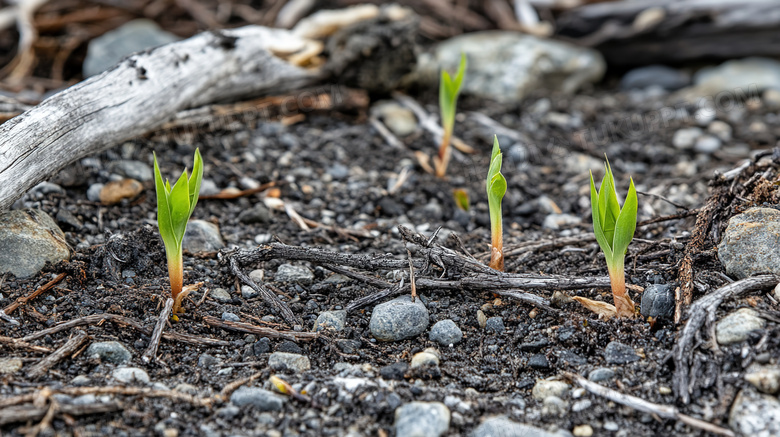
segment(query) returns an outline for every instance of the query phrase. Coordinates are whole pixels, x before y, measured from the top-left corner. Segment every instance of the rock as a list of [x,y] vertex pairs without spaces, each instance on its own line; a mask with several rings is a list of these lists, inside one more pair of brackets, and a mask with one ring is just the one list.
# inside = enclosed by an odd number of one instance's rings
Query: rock
[[572,366],[579,366],[587,364],[587,360],[574,352],[569,350],[562,350],[558,359],[560,363],[566,364]]
[[310,359],[304,355],[284,352],[273,352],[268,359],[268,366],[277,371],[284,371],[303,372],[311,368]]
[[112,377],[116,380],[123,383],[137,383],[135,382],[146,384],[150,383],[150,378],[148,374],[145,370],[139,368],[133,367],[119,367],[112,372]]
[[272,222],[271,212],[265,204],[260,201],[251,208],[244,210],[238,215],[238,219],[241,223],[248,224],[266,224]]
[[217,194],[221,191],[218,187],[214,181],[208,178],[203,178],[201,182],[200,196],[212,196]]
[[726,345],[741,342],[747,339],[751,331],[764,329],[766,322],[755,310],[748,308],[742,308],[733,312],[722,319],[718,322],[715,329],[717,342],[722,345]]
[[325,311],[320,313],[317,318],[314,325],[314,331],[316,332],[324,330],[342,331],[346,324],[346,310],[338,310],[336,311]]
[[550,368],[550,364],[547,358],[544,354],[535,354],[528,359],[528,366],[534,369],[544,370]]
[[153,171],[150,166],[143,162],[135,160],[121,160],[112,162],[109,166],[110,171],[124,177],[144,182],[153,180]]
[[100,191],[99,196],[100,202],[105,205],[112,205],[118,203],[124,199],[132,199],[138,196],[143,190],[143,185],[137,180],[127,178],[117,181],[111,181],[105,184]]
[[587,424],[583,424],[585,425],[579,425],[574,427],[572,431],[572,434],[576,437],[590,437],[592,436],[594,432],[593,428],[589,425]]
[[260,356],[266,353],[270,352],[270,339],[264,337],[260,339],[252,345],[252,353],[256,356]]
[[239,322],[240,321],[240,317],[232,312],[227,312],[227,311],[222,313],[221,317],[223,321]]
[[770,88],[780,89],[780,61],[772,59],[755,57],[727,61],[718,66],[700,69],[694,76],[695,92],[700,92],[704,95],[714,94],[723,91],[733,91],[741,87],[746,94],[751,87],[760,91]]
[[258,296],[259,292],[253,288],[247,285],[242,285],[241,288],[241,294],[244,299],[250,299]]
[[429,313],[419,296],[413,303],[410,295],[404,295],[390,301],[377,305],[372,312],[369,326],[372,334],[379,341],[396,341],[415,337],[423,333],[428,326]]
[[32,209],[10,211],[0,215],[0,275],[9,273],[19,278],[26,278],[36,275],[44,266],[48,262],[53,263],[70,259],[70,252],[64,234],[48,214],[40,210]]
[[284,340],[276,347],[275,351],[278,352],[286,352],[286,353],[302,355],[304,352],[300,346],[294,342],[289,340]]
[[336,341],[336,345],[343,353],[348,354],[355,354],[361,346],[361,342],[358,340],[340,339]]
[[682,71],[669,67],[661,65],[649,65],[634,69],[625,74],[621,80],[620,87],[625,90],[634,89],[645,89],[653,86],[662,88],[668,91],[674,91],[689,85],[691,81],[690,75]]
[[655,319],[668,319],[672,317],[675,305],[674,292],[670,284],[650,284],[642,294],[640,312],[644,318],[652,317]]
[[771,110],[775,110],[780,109],[780,89],[770,89],[765,90],[762,96],[762,100],[767,109]]
[[429,86],[438,84],[439,72],[443,69],[452,72],[456,71],[462,52],[468,56],[468,65],[463,86],[465,93],[506,103],[519,102],[531,91],[546,89],[572,93],[585,84],[599,81],[605,72],[606,64],[598,52],[557,41],[539,38],[517,32],[501,31],[470,32],[447,40],[437,47],[433,56],[420,56],[418,68],[420,79]]
[[97,358],[101,360],[115,364],[122,364],[131,360],[132,356],[131,352],[122,344],[116,341],[108,341],[104,342],[94,342],[88,347],[85,354],[87,358]]
[[415,132],[418,124],[414,113],[410,110],[393,101],[379,101],[372,108],[372,113],[381,118],[384,124],[396,135],[400,137],[405,137]]
[[604,351],[604,357],[607,364],[617,364],[619,365],[634,362],[640,360],[640,358],[636,353],[632,347],[616,341],[611,341],[606,347]]
[[717,120],[710,123],[708,127],[708,132],[716,136],[724,142],[729,142],[732,138],[732,129],[730,125],[722,121]]
[[396,363],[380,368],[379,372],[382,377],[386,379],[395,380],[403,380],[406,373],[409,367],[408,363],[402,362],[396,362]]
[[310,285],[314,279],[313,273],[306,267],[289,264],[283,264],[278,267],[274,280],[278,282],[294,282],[303,285]]
[[777,255],[777,247],[780,247],[780,211],[769,208],[751,208],[746,211],[731,218],[725,231],[721,242],[718,246],[718,257],[729,275],[742,279],[758,273],[767,273],[780,274],[780,259]]
[[217,301],[217,302],[224,303],[232,302],[232,297],[226,289],[222,288],[216,288],[210,291],[210,297]]
[[198,388],[193,385],[186,383],[179,383],[174,387],[174,391],[189,394],[194,396],[198,395]]
[[593,370],[588,374],[588,379],[594,382],[598,382],[607,381],[615,377],[615,373],[613,370],[608,368],[601,367]]
[[0,360],[0,374],[5,375],[9,375],[15,373],[20,370],[23,366],[23,362],[20,358],[12,357],[2,357]]
[[575,412],[581,412],[586,410],[592,407],[592,402],[588,399],[584,399],[574,403],[572,407],[572,411]]
[[442,402],[410,402],[400,407],[395,410],[395,428],[397,436],[414,437],[439,437],[448,431],[450,422],[450,411]]
[[489,333],[498,334],[504,334],[505,330],[504,322],[502,317],[491,317],[486,319],[485,326],[485,331]]
[[69,229],[68,228],[79,231],[83,228],[83,223],[77,217],[67,210],[63,208],[60,208],[57,213],[55,217],[56,222],[61,225],[64,225],[65,229]]
[[565,226],[569,225],[573,225],[581,223],[582,219],[576,216],[568,214],[550,214],[545,217],[543,222],[542,227],[546,229],[557,230]]
[[412,358],[410,366],[412,369],[425,366],[438,366],[440,363],[440,357],[439,353],[436,349],[432,348],[428,348],[423,351],[416,353]]
[[204,353],[199,356],[198,361],[198,366],[205,369],[208,369],[213,367],[219,365],[220,361],[219,359],[207,353]]
[[180,40],[177,36],[164,31],[153,21],[144,19],[137,19],[129,22],[90,41],[87,50],[87,54],[83,66],[83,73],[85,77],[93,76],[107,70],[126,56],[133,53]]
[[450,319],[446,319],[435,323],[432,327],[429,336],[429,340],[436,342],[442,346],[446,346],[453,345],[461,341],[463,337],[463,333],[456,323]]
[[349,168],[341,163],[335,163],[326,169],[327,174],[331,176],[335,180],[344,180],[348,178],[349,174]]
[[567,413],[568,413],[568,404],[562,399],[557,396],[549,396],[544,398],[543,403],[542,411],[542,415],[549,416],[554,416],[561,417]]
[[224,248],[225,246],[220,234],[219,229],[216,225],[210,222],[202,220],[190,220],[187,227],[183,241],[183,249],[192,253],[201,252],[213,252]]
[[715,136],[709,135],[703,135],[697,139],[694,145],[694,151],[701,153],[711,154],[718,150],[721,146],[721,140]]
[[550,396],[556,396],[561,398],[569,392],[570,385],[562,381],[550,380],[542,379],[544,380],[537,380],[532,390],[532,394],[535,399],[542,400]]
[[104,188],[104,184],[100,183],[96,183],[91,185],[87,190],[86,194],[89,201],[94,202],[100,202],[100,194],[103,188]]
[[230,395],[230,402],[236,406],[241,407],[248,405],[261,411],[278,411],[282,409],[285,399],[282,397],[268,390],[256,387],[252,387],[242,386]]
[[677,130],[674,134],[672,140],[672,144],[675,148],[683,150],[693,149],[697,139],[703,135],[703,129],[696,127],[690,127]]
[[91,379],[85,375],[78,375],[71,380],[71,384],[76,387],[87,386],[91,384]]
[[551,433],[541,429],[525,424],[518,423],[511,420],[504,416],[500,416],[486,419],[482,424],[472,431],[470,437],[564,437],[563,433]]
[[754,364],[748,368],[744,377],[746,381],[750,383],[760,391],[769,394],[777,394],[780,390],[780,368],[773,366],[764,366]]
[[733,430],[744,436],[759,437],[770,437],[780,435],[780,402],[776,397],[764,394],[761,394],[750,388],[746,388],[739,392],[732,405],[729,416],[729,427]]

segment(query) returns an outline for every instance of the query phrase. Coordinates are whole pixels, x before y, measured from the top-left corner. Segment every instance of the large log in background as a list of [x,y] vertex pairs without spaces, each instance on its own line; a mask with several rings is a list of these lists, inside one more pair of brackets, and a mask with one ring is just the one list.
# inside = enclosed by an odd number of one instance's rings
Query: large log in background
[[776,0],[634,0],[636,1],[596,3],[573,9],[563,14],[556,23],[558,36],[569,38],[577,44],[593,47],[602,53],[610,66],[625,67],[644,65],[651,63],[680,63],[684,61],[738,58],[748,56],[780,56],[780,8]]
[[6,210],[26,191],[64,167],[82,158],[143,134],[163,124],[180,110],[212,103],[298,89],[317,82],[322,73],[294,66],[275,53],[295,46],[300,39],[286,30],[248,26],[242,28],[199,34],[189,39],[130,56],[111,69],[52,96],[34,108],[0,125],[0,211]]

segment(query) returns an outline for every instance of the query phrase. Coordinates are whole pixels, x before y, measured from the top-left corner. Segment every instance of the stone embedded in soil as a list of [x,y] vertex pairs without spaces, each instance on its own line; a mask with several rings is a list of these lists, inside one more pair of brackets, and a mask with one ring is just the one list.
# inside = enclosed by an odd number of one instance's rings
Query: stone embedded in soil
[[550,369],[550,364],[547,358],[544,354],[537,354],[532,356],[528,360],[528,366],[531,368],[541,370]]
[[269,352],[271,347],[270,343],[270,339],[264,337],[260,339],[252,345],[252,353],[256,356],[260,356]]
[[462,340],[463,334],[461,330],[453,320],[449,319],[445,319],[437,322],[433,325],[429,334],[429,339],[443,346],[447,346],[456,344]]
[[615,375],[614,370],[608,368],[600,367],[592,370],[588,375],[588,379],[594,382],[599,382],[606,381],[612,379]]
[[729,275],[742,279],[758,273],[768,273],[780,274],[780,258],[776,249],[780,246],[780,211],[769,208],[751,208],[746,211],[731,218],[725,231],[721,242],[718,246],[718,257]]
[[550,396],[555,396],[560,398],[566,395],[570,389],[570,385],[562,381],[550,380],[537,380],[537,381],[532,390],[532,396],[536,399],[542,400]]
[[189,220],[183,241],[183,249],[192,253],[201,252],[211,252],[223,249],[225,245],[220,234],[219,229],[215,224],[202,220]]
[[378,305],[373,310],[370,321],[370,329],[373,336],[379,341],[396,341],[416,337],[424,332],[428,325],[429,319],[429,314],[420,296],[412,303],[410,295],[405,295]]
[[412,358],[410,365],[412,369],[424,366],[438,366],[440,363],[440,358],[438,350],[432,348],[428,348],[423,351],[416,353]]
[[242,407],[248,405],[253,407],[261,411],[278,411],[282,409],[285,399],[271,391],[256,387],[252,387],[242,386],[234,392],[230,397],[230,402],[238,407]]
[[722,143],[720,139],[712,135],[703,135],[697,139],[694,145],[694,150],[700,153],[711,154],[715,152],[720,148]]
[[[600,80],[605,70],[605,62],[599,53],[593,50],[574,46],[570,44],[513,32],[495,31],[484,31],[465,34],[445,41],[437,46],[433,59],[421,57],[419,61],[419,77],[424,81],[437,82],[439,70],[456,71],[462,53],[466,53],[469,61],[463,91],[469,94],[508,103],[520,101],[530,92],[543,88],[570,93],[588,83]],[[497,70],[496,65],[503,66]]]
[[558,358],[558,362],[571,366],[578,366],[582,365],[587,364],[587,359],[584,358],[573,352],[569,350],[562,350]]
[[268,359],[268,366],[273,369],[279,371],[284,371],[303,372],[310,369],[311,367],[309,358],[303,355],[284,352],[273,352]]
[[18,371],[22,368],[23,364],[22,360],[20,358],[12,357],[4,357],[0,359],[0,374],[7,375],[13,374]]
[[744,436],[759,437],[771,437],[780,435],[780,401],[774,396],[759,393],[751,388],[744,388],[737,396],[732,404],[729,416],[729,423],[730,428]]
[[278,268],[274,278],[276,282],[291,282],[298,283],[302,285],[311,285],[314,279],[314,275],[308,268],[301,266],[290,264],[281,264]]
[[591,426],[587,424],[579,425],[573,428],[572,433],[575,437],[590,437],[594,434],[594,430]]
[[10,211],[0,215],[0,275],[8,273],[14,275],[18,278],[25,278],[36,275],[44,266],[46,262],[54,263],[70,259],[70,251],[63,232],[49,215],[42,211],[33,209]]
[[485,331],[489,333],[498,334],[504,334],[505,330],[504,322],[502,317],[491,317],[486,320],[485,325]]
[[543,221],[542,227],[546,229],[557,230],[563,227],[571,225],[575,225],[580,224],[582,220],[580,217],[568,214],[548,214]]
[[112,378],[120,382],[125,383],[140,383],[147,384],[150,382],[150,378],[148,374],[145,370],[139,368],[133,367],[119,367],[112,372]]
[[285,352],[293,354],[299,354],[299,355],[303,354],[303,349],[299,345],[292,341],[288,340],[284,340],[276,347],[275,352]]
[[241,294],[244,299],[250,299],[258,296],[259,292],[253,288],[248,285],[242,285],[241,288]]
[[232,312],[227,312],[227,311],[222,313],[221,317],[223,321],[239,322],[240,321],[240,317]]
[[548,396],[543,399],[542,416],[554,416],[561,417],[568,412],[568,403],[559,397],[557,396]]
[[92,202],[100,202],[100,193],[105,185],[101,183],[96,183],[89,186],[86,193],[87,199]]
[[705,67],[695,73],[694,78],[695,92],[705,93],[700,95],[706,95],[726,90],[732,91],[737,87],[749,85],[760,90],[769,88],[780,89],[780,62],[774,59],[759,57],[750,57],[742,59],[729,60],[715,67]]
[[251,208],[244,210],[239,214],[238,219],[241,223],[248,224],[265,224],[270,223],[272,219],[270,210],[264,203],[258,202]]
[[749,335],[752,331],[763,329],[767,323],[755,310],[748,308],[742,308],[729,314],[718,322],[715,329],[717,342],[722,345],[726,345],[741,342],[747,339]]
[[471,432],[470,437],[563,437],[569,433],[552,433],[536,427],[521,423],[515,422],[504,416],[498,416],[486,420]]
[[769,394],[777,394],[780,390],[780,369],[776,366],[767,366],[752,364],[747,370],[744,376],[745,380],[762,392]]
[[673,91],[689,85],[691,81],[690,75],[683,71],[662,65],[648,65],[631,70],[621,78],[620,87],[625,90],[632,89],[645,89],[653,86],[662,88],[668,91]]
[[731,126],[727,123],[719,120],[715,120],[709,124],[707,128],[708,132],[716,136],[724,142],[729,142],[732,138],[732,130]]
[[672,143],[674,147],[678,149],[685,150],[692,149],[695,144],[697,139],[703,135],[703,129],[696,127],[690,127],[677,130],[674,134],[672,139]]
[[675,302],[672,287],[668,284],[650,284],[642,294],[640,310],[643,317],[652,317],[656,319],[669,319],[673,314]]
[[225,303],[232,302],[232,297],[226,289],[222,288],[216,288],[211,290],[209,296],[218,302]]
[[400,137],[408,136],[416,131],[418,125],[416,117],[412,111],[394,101],[379,101],[372,106],[371,113],[382,119],[383,123],[396,135]]
[[122,343],[115,341],[108,341],[104,342],[94,342],[88,347],[85,355],[89,358],[97,358],[103,361],[115,364],[122,364],[131,360],[132,358],[132,354]]
[[109,170],[112,172],[124,177],[137,180],[142,182],[151,181],[153,177],[152,167],[143,162],[135,160],[120,160],[118,161],[114,161],[109,164]]
[[382,367],[379,371],[381,377],[392,380],[403,380],[406,373],[410,366],[405,362],[397,362],[392,364]]
[[345,328],[346,322],[346,310],[338,310],[336,311],[324,311],[319,314],[314,324],[314,331],[316,332],[326,330],[341,331]]
[[211,368],[220,364],[220,360],[212,355],[204,353],[199,356],[198,361],[198,366],[202,368],[207,369]]
[[442,402],[418,402],[407,403],[395,410],[395,428],[397,436],[414,437],[437,437],[442,435],[448,431],[450,423],[450,411]]
[[611,341],[606,347],[604,351],[604,357],[607,364],[617,364],[619,365],[626,364],[640,360],[640,356],[634,351],[633,347],[616,341]]
[[361,342],[358,340],[342,339],[338,339],[340,340],[336,340],[336,344],[340,351],[346,354],[355,354],[361,346]]
[[104,185],[99,194],[100,202],[104,205],[113,205],[125,199],[132,199],[138,196],[143,190],[143,185],[137,180],[127,178],[121,180],[108,182]]

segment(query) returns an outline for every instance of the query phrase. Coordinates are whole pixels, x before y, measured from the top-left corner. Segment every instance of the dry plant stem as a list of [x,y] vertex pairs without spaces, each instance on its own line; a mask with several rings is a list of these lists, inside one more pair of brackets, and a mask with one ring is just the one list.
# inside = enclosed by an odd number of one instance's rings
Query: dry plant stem
[[[145,328],[138,321],[115,314],[105,313],[87,316],[62,323],[53,327],[42,330],[24,337],[19,341],[26,342],[31,341],[59,332],[80,326],[98,324],[104,321],[110,321],[121,325],[130,327],[147,336],[152,334],[152,331]],[[167,332],[162,334],[162,338],[182,343],[191,344],[201,346],[229,346],[230,342],[222,340],[193,336],[189,334]]]
[[64,359],[69,355],[77,351],[90,337],[85,333],[81,332],[66,342],[65,344],[33,366],[28,371],[28,376],[34,379],[42,376],[53,366]]
[[211,316],[204,316],[203,320],[207,325],[224,329],[255,334],[263,337],[274,338],[281,338],[294,341],[302,341],[313,340],[322,337],[321,334],[309,332],[285,331],[281,331],[266,327],[240,322],[224,321]]
[[499,223],[499,229],[497,233],[499,235],[494,234],[492,237],[491,250],[491,254],[489,266],[491,268],[500,271],[504,272],[504,265],[503,244],[502,231]]
[[563,375],[567,378],[577,383],[588,391],[596,395],[601,396],[614,402],[645,413],[654,414],[666,419],[678,420],[692,427],[712,433],[725,436],[734,437],[735,435],[732,431],[692,417],[681,413],[676,407],[672,406],[653,403],[637,397],[621,393],[588,380],[579,375],[565,371]]
[[[51,409],[50,407],[36,407],[32,404],[27,405],[13,406],[0,410],[0,426],[14,423],[34,421],[41,421]],[[96,403],[76,405],[68,404],[58,404],[56,413],[72,416],[78,416],[104,414],[115,412],[121,410],[120,404],[114,402]]]
[[443,133],[439,148],[438,155],[434,160],[434,164],[437,178],[445,178],[447,168],[451,157],[450,143],[451,141],[452,133],[446,129],[445,129]]
[[27,403],[31,403],[35,401],[43,391],[49,391],[49,396],[58,393],[72,396],[114,394],[119,395],[139,396],[157,398],[166,398],[189,403],[193,405],[204,407],[211,407],[214,403],[216,399],[204,397],[197,397],[181,392],[174,390],[158,390],[150,388],[140,387],[106,386],[98,386],[94,387],[65,387],[57,389],[45,388],[32,393],[0,399],[0,408]]
[[287,304],[282,301],[273,293],[269,291],[266,287],[257,284],[240,270],[237,259],[230,257],[228,261],[232,271],[235,276],[248,285],[254,290],[258,292],[265,303],[274,308],[280,313],[287,323],[293,326],[302,323],[294,314]]
[[24,341],[10,337],[0,336],[0,343],[11,348],[20,349],[24,349],[36,352],[49,353],[53,351],[49,348],[30,344]]
[[67,273],[62,273],[36,290],[28,296],[17,298],[14,302],[9,305],[3,310],[6,315],[8,315],[20,306],[35,298],[41,294],[47,291],[64,279],[67,275]]
[[675,370],[673,378],[673,387],[678,398],[685,404],[689,403],[692,390],[690,383],[692,375],[691,362],[691,356],[698,345],[696,341],[696,336],[705,324],[712,324],[715,319],[715,312],[720,304],[726,299],[735,298],[752,291],[770,288],[776,286],[780,281],[780,276],[767,274],[755,276],[730,283],[702,297],[692,304],[688,312],[689,318],[682,330],[672,352],[675,365]]
[[218,396],[224,401],[228,399],[233,392],[242,386],[262,377],[265,374],[265,370],[253,374],[249,377],[243,378],[230,383],[223,388]]
[[168,298],[161,313],[160,314],[151,337],[149,346],[142,356],[142,361],[148,363],[153,360],[156,356],[163,330],[171,314],[174,304],[174,299]]

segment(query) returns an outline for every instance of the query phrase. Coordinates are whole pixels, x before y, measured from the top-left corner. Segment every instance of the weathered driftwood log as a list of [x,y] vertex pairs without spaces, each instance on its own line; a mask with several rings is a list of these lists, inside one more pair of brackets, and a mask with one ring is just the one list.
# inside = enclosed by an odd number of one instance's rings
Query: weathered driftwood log
[[557,35],[573,38],[575,42],[597,48],[611,65],[645,65],[649,63],[672,63],[704,58],[727,58],[751,56],[780,56],[780,47],[777,43],[777,30],[780,25],[780,16],[776,2],[761,0],[636,0],[638,1],[597,3],[570,10],[561,16],[557,23]]
[[80,159],[147,132],[163,124],[180,110],[207,104],[273,92],[278,93],[298,89],[316,82],[321,75],[319,71],[300,68],[283,59],[304,46],[307,42],[285,30],[248,26],[243,28],[199,34],[189,39],[130,56],[110,70],[56,94],[36,107],[0,125],[0,211],[5,210],[26,191],[58,170]]

